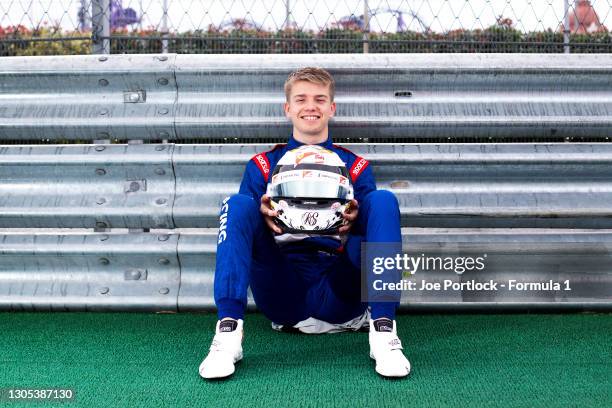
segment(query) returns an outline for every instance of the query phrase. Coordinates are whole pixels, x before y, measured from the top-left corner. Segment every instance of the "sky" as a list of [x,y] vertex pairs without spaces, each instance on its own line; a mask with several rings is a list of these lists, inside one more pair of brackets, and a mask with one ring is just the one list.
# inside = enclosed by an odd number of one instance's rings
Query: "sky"
[[[406,26],[409,30],[422,31],[427,27],[434,32],[444,32],[461,28],[468,29],[485,28],[494,24],[500,15],[513,20],[515,28],[524,31],[556,30],[563,19],[565,0],[367,0],[371,16],[371,31],[392,32],[397,31],[397,11],[401,11]],[[167,25],[170,32],[181,32],[198,29],[206,30],[210,24],[218,27],[237,18],[244,18],[258,27],[274,30],[284,26],[287,14],[286,0],[166,0],[168,6]],[[88,3],[92,0],[0,0],[0,27],[20,24],[30,28],[45,24],[51,25],[58,24],[68,31],[78,28],[77,12],[82,2]],[[329,27],[334,23],[346,16],[363,14],[365,0],[288,0],[290,5],[290,19],[297,27],[316,31],[323,27]],[[121,2],[124,8],[133,8],[141,18],[140,27],[160,29],[163,23],[163,0],[113,0]],[[604,26],[612,29],[612,0],[590,0]],[[567,0],[572,4],[574,0]]]

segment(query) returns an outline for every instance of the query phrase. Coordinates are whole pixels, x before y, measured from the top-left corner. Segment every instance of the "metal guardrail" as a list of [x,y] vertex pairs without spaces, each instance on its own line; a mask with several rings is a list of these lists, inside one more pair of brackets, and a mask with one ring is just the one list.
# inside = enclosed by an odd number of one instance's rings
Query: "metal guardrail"
[[176,251],[178,236],[174,235],[95,233],[31,234],[21,233],[2,234],[0,249],[0,310],[44,310],[55,311],[78,310],[112,310],[149,311],[176,310],[180,281],[180,268]]
[[172,166],[172,145],[102,145],[0,146],[0,227],[17,228],[173,228],[172,205],[175,195],[175,179]]
[[[0,310],[42,310],[63,311],[70,310],[175,311],[208,310],[214,307],[212,288],[216,243],[216,230],[200,230],[127,234],[86,232],[35,234],[24,232],[0,233]],[[540,281],[550,279],[558,281],[571,280],[571,291],[450,291],[442,293],[405,292],[402,299],[403,309],[435,308],[448,310],[487,309],[534,309],[538,308],[607,309],[611,307],[612,276],[609,266],[612,259],[612,230],[480,230],[403,229],[404,250],[413,254],[449,251],[488,254],[487,268],[481,272],[434,274],[427,272],[426,277],[433,282],[438,277],[459,283],[475,279],[503,283],[511,279]]]
[[[401,205],[405,251],[469,253],[476,251],[490,255],[487,271],[451,275],[456,282],[472,278],[502,282],[514,277],[537,280],[571,278],[573,291],[481,292],[460,291],[435,297],[425,293],[407,293],[402,303],[409,308],[569,308],[611,309],[612,275],[609,270],[612,241],[612,145],[604,143],[382,144],[381,140],[462,138],[521,139],[580,137],[604,141],[612,134],[612,55],[381,55],[371,56],[186,56],[168,55],[7,58],[0,65],[0,141],[96,141],[94,145],[0,145],[0,295],[1,310],[136,310],[173,311],[211,309],[217,218],[220,199],[236,191],[246,162],[268,145],[140,143],[144,141],[213,140],[286,139],[289,128],[280,108],[283,101],[282,84],[287,73],[298,66],[317,65],[329,68],[337,79],[339,111],[331,130],[335,139],[360,138],[369,143],[348,145],[350,149],[372,161],[379,187],[395,191]],[[132,144],[109,144],[112,139],[127,140]],[[74,228],[96,228],[105,232],[82,231]],[[47,228],[70,228],[58,232]]]
[[[0,147],[0,228],[217,228],[219,204],[224,197],[237,192],[245,165],[255,153],[267,150],[269,145],[207,145],[142,144],[138,145],[22,145]],[[348,144],[348,148],[372,161],[378,187],[393,191],[399,199],[403,227],[495,228],[541,227],[546,228],[612,228],[612,144]]]
[[0,140],[153,140],[247,138],[286,138],[290,127],[280,108],[284,99],[282,84],[288,73],[299,66],[314,65],[328,68],[336,77],[338,112],[331,126],[333,137],[374,140],[404,138],[503,138],[524,139],[578,137],[607,140],[612,133],[612,55],[476,54],[276,55],[185,55],[165,54],[53,57],[3,57],[0,70]]

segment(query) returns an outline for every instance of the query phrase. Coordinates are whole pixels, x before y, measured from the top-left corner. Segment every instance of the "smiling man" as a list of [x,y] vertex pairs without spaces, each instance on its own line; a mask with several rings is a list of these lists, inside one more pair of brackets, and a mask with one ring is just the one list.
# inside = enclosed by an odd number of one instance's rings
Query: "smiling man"
[[[294,127],[287,144],[278,145],[270,151],[256,155],[248,162],[238,193],[224,200],[220,217],[222,225],[218,239],[214,292],[219,319],[209,353],[199,368],[200,375],[207,379],[227,377],[235,371],[235,363],[242,359],[243,318],[247,302],[247,289],[250,285],[258,309],[271,320],[273,329],[314,333],[328,333],[369,328],[370,357],[375,360],[375,371],[385,377],[404,377],[410,373],[410,364],[403,354],[394,319],[398,301],[361,301],[361,242],[401,245],[399,206],[394,195],[388,191],[377,190],[371,167],[366,159],[332,143],[328,125],[336,111],[334,79],[325,69],[309,67],[292,72],[285,83],[286,102],[283,110]],[[315,145],[339,158],[350,174],[355,198],[349,202],[343,215],[344,222],[335,235],[326,235],[285,232],[274,219],[280,214],[273,209],[270,197],[266,193],[271,173],[282,158],[305,145]]]

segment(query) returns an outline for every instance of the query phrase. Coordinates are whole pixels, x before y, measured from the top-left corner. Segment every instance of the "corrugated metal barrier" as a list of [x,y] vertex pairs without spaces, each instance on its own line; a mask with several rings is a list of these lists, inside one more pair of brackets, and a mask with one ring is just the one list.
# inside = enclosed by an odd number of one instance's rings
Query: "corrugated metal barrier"
[[[0,147],[0,228],[216,228],[219,204],[224,197],[236,192],[246,163],[255,153],[267,150],[268,145],[185,145],[165,144],[111,145],[25,145]],[[612,144],[372,144],[344,145],[372,161],[379,188],[389,189],[398,196],[404,227],[505,228],[612,228]]]
[[[183,311],[210,309],[214,306],[212,288],[216,242],[216,230],[197,230],[153,231],[149,233],[107,233],[51,231],[47,233],[2,232],[0,250],[0,310],[66,310]],[[404,249],[414,254],[481,254],[488,258],[486,270],[481,272],[447,273],[426,273],[428,281],[447,280],[456,283],[491,280],[501,285],[511,280],[541,282],[553,280],[561,285],[562,290],[528,290],[504,288],[492,292],[465,290],[443,292],[405,291],[402,298],[402,307],[412,309],[479,310],[522,309],[527,308],[609,310],[612,305],[612,276],[610,272],[612,241],[612,230],[478,229],[409,229],[403,229]],[[571,291],[563,291],[566,280],[571,283]]]
[[[198,145],[146,144],[138,145],[97,145],[5,146],[0,149],[0,237],[0,307],[15,310],[196,310],[213,307],[212,286],[218,207],[223,197],[236,191],[245,165],[254,153],[268,149],[267,145]],[[612,304],[612,274],[609,267],[612,244],[612,208],[609,204],[612,187],[612,144],[471,144],[423,145],[358,144],[345,146],[373,161],[379,187],[392,190],[400,201],[405,249],[411,253],[489,254],[487,272],[450,275],[456,281],[485,278],[502,282],[516,276],[540,281],[547,278],[573,281],[571,297],[565,298],[553,291],[498,292],[449,291],[447,295],[405,292],[404,304],[411,308],[556,307],[609,308]],[[76,228],[98,228],[98,233]],[[69,228],[64,230],[45,230],[40,228]]]
[[[461,287],[448,292],[404,291],[403,308],[481,309],[544,308],[612,309],[612,145],[592,141],[606,141],[612,134],[612,55],[380,55],[294,55],[264,56],[167,54],[16,58],[0,59],[0,158],[0,310],[116,310],[181,311],[213,308],[212,287],[215,259],[218,207],[222,198],[236,191],[247,160],[270,145],[244,144],[243,140],[285,139],[290,129],[281,109],[283,80],[297,66],[316,65],[329,68],[337,79],[339,112],[332,126],[333,137],[364,142],[345,146],[372,161],[379,188],[391,189],[399,199],[405,251],[415,256],[478,255],[487,260],[484,271],[426,272],[429,279]],[[454,138],[531,140],[527,143],[399,143],[411,138],[424,140]],[[473,279],[501,286],[495,291],[468,289]],[[590,139],[590,143],[544,143],[549,137]],[[520,282],[551,283],[562,285],[558,291],[541,286],[525,289]],[[95,144],[23,144],[39,142],[83,142]],[[208,144],[166,143],[188,139],[198,140]],[[226,140],[236,144],[211,144],[212,140]],[[110,144],[115,139],[130,143]]]
[[368,140],[402,138],[503,138],[524,139],[578,137],[607,139],[612,127],[612,54],[573,55],[503,54],[240,55],[138,55],[23,57],[3,58],[0,69],[0,140],[79,140],[134,139],[153,140],[286,137],[289,127],[281,108],[284,97],[281,87],[288,73],[299,66],[314,65],[328,68],[336,77],[338,112],[331,126],[334,137]]

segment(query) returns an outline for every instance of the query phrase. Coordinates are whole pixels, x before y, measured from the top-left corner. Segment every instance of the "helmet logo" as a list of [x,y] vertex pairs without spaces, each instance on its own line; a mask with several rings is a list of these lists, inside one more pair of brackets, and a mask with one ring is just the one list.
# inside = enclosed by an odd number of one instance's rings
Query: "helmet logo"
[[318,212],[305,212],[302,216],[302,223],[303,225],[314,226],[317,224],[318,218]]
[[314,156],[314,163],[317,164],[321,164],[325,162],[325,159],[323,155],[317,152],[309,151],[305,151],[307,152],[298,153],[300,154],[296,155],[295,164],[296,165],[300,164],[305,158],[309,157]]

